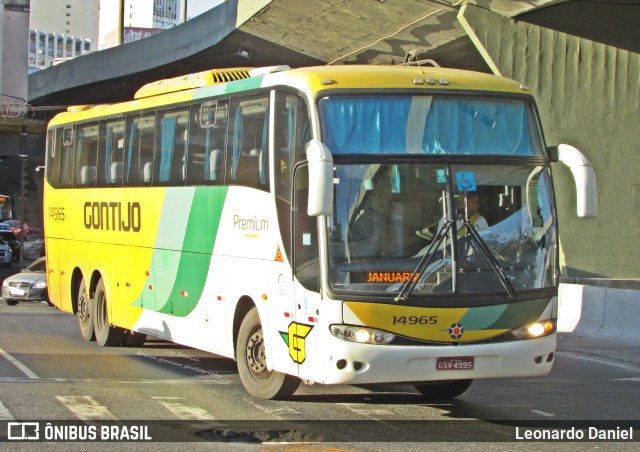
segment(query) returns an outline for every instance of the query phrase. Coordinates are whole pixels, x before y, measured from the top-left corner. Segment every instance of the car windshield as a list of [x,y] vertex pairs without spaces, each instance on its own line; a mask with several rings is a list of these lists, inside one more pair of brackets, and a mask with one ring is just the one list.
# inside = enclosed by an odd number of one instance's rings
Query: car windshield
[[45,272],[46,270],[46,261],[43,259],[35,261],[27,267],[24,271],[29,272]]

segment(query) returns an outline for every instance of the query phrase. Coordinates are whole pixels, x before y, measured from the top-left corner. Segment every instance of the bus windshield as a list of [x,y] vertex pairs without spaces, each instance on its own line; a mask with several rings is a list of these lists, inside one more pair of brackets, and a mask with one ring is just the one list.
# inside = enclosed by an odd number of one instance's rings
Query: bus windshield
[[536,128],[531,105],[527,101],[516,99],[487,99],[464,96],[390,95],[337,95],[320,98],[319,105],[322,122],[323,141],[335,155],[346,154],[430,154],[475,155],[541,156],[543,152]]
[[[327,218],[329,245],[329,273],[331,290],[338,291],[397,294],[408,280],[414,279],[416,284],[412,294],[497,293],[513,296],[523,291],[550,287],[555,284],[556,263],[556,232],[553,220],[552,191],[548,167],[532,165],[380,164],[350,164],[335,164],[335,197],[334,214]],[[414,273],[422,260],[424,265],[419,274]]]

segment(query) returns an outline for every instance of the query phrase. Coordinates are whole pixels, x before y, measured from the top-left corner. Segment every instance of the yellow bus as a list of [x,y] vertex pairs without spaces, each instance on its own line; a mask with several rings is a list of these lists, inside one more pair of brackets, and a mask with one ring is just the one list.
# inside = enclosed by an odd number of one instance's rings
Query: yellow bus
[[[291,69],[287,67],[216,69],[141,86],[131,101],[108,105],[71,107],[49,122],[44,206],[49,298],[60,309],[77,315],[82,336],[103,346],[142,344],[148,334],[236,360],[241,381],[250,394],[259,398],[282,399],[292,395],[301,381],[328,384],[410,383],[426,397],[454,397],[464,393],[475,378],[543,376],[551,370],[556,346],[558,241],[550,163],[558,159],[558,148],[546,147],[531,92],[516,82],[491,75],[432,67],[354,65]],[[573,167],[579,199],[585,200],[581,215],[592,215],[593,174],[585,158]],[[560,148],[560,156],[581,156],[572,148]]]

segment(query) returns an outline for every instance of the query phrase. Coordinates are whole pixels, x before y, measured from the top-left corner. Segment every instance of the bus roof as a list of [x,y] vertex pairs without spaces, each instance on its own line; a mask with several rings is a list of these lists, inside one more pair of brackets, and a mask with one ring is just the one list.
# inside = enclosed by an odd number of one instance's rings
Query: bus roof
[[140,88],[136,93],[133,100],[115,104],[70,106],[67,111],[57,115],[51,120],[50,125],[57,125],[107,116],[164,105],[189,101],[197,97],[205,97],[252,89],[262,86],[292,85],[299,88],[303,86],[314,95],[324,90],[392,89],[460,90],[511,93],[528,92],[528,88],[510,79],[489,74],[462,70],[427,66],[383,65],[341,65],[337,66],[322,66],[291,69],[285,66],[257,69],[244,68],[214,69],[149,83]]
[[362,88],[385,89],[415,89],[421,87],[428,89],[437,89],[481,91],[520,93],[529,89],[514,81],[506,78],[488,74],[470,71],[437,67],[427,67],[391,65],[343,65],[341,66],[324,66],[295,69],[286,72],[274,74],[273,77],[288,76],[303,80],[310,88],[312,92],[316,92],[327,89],[355,89]]

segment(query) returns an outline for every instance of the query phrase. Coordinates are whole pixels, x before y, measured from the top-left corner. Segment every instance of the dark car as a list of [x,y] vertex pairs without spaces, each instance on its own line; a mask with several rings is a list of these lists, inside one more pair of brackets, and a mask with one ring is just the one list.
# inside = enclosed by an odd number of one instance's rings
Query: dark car
[[21,245],[19,239],[16,238],[12,230],[8,230],[0,229],[0,237],[11,247],[13,255],[13,260],[15,261],[19,260],[20,252],[20,247]]
[[20,229],[22,229],[22,233],[24,240],[28,240],[29,228],[26,222],[22,222],[22,228],[20,228],[20,220],[5,220],[4,223],[10,227],[17,239],[19,239],[20,235]]
[[21,301],[45,301],[51,305],[48,295],[46,275],[46,258],[43,257],[36,260],[20,273],[10,276],[3,281],[1,291],[3,300],[10,305],[14,305]]

